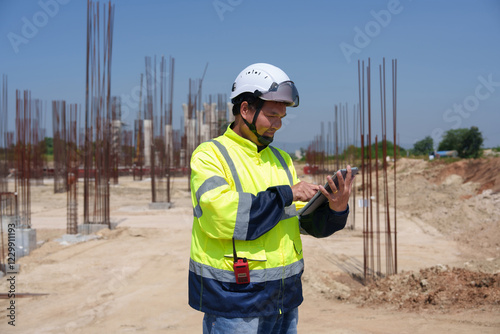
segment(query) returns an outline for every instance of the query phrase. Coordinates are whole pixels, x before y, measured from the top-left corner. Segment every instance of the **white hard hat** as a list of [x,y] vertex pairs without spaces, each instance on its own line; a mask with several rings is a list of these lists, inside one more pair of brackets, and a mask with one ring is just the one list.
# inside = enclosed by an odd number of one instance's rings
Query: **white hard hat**
[[284,102],[287,106],[294,107],[299,106],[299,97],[297,89],[286,73],[279,68],[270,64],[264,63],[256,63],[247,67],[238,75],[233,84],[230,99],[234,99],[243,93],[251,93],[263,100],[268,101]]

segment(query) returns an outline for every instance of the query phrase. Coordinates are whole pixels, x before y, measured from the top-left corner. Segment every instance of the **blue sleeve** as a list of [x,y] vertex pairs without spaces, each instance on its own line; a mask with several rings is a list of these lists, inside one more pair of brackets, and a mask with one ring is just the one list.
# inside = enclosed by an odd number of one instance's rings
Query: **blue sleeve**
[[246,240],[253,240],[261,236],[270,230],[280,221],[285,207],[291,205],[293,200],[293,194],[290,186],[286,185],[278,186],[270,187],[264,191],[258,193],[256,196],[252,195],[252,200],[248,225]]
[[328,202],[326,203],[315,210],[315,211],[308,215],[299,217],[300,227],[308,234],[318,238],[327,237],[344,228],[346,224],[349,211],[349,205],[346,210],[342,212],[337,212],[330,209]]

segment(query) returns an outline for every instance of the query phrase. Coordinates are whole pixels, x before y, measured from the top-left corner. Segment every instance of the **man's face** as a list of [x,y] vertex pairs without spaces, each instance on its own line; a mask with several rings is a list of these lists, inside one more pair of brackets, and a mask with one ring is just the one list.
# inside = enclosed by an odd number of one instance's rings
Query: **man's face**
[[[286,106],[284,103],[271,101],[266,101],[263,106],[259,114],[255,125],[258,133],[262,136],[267,137],[273,138],[276,131],[280,129],[282,125],[282,120],[286,115]],[[252,121],[255,111],[252,111],[249,116],[251,116],[247,119],[250,123]]]

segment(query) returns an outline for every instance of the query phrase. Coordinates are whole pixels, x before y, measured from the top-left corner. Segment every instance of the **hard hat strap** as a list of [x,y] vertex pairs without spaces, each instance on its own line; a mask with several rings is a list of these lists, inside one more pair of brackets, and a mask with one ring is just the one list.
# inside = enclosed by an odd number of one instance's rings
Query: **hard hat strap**
[[266,137],[261,135],[257,132],[256,125],[255,125],[259,114],[262,108],[262,106],[258,106],[256,109],[251,125],[244,117],[240,117],[242,118],[244,122],[250,130],[257,138],[260,144],[261,144],[267,147],[269,145],[270,145],[274,138],[270,137]]

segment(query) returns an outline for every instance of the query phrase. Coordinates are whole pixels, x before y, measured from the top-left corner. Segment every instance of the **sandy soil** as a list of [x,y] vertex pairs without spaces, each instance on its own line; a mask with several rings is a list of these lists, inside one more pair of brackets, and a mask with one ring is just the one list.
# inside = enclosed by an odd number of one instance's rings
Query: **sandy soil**
[[[306,270],[304,276],[304,303],[300,308],[299,333],[500,333],[500,172],[500,157],[478,160],[457,162],[452,164],[405,159],[398,161],[397,170],[398,202],[398,273],[363,287],[358,278],[363,276],[363,236],[360,219],[353,230],[345,229],[324,240],[303,236]],[[187,179],[174,179],[173,199],[174,207],[168,210],[150,210],[150,182],[123,177],[118,186],[112,186],[111,209],[112,220],[118,223],[117,229],[97,232],[93,240],[74,244],[60,242],[66,230],[66,194],[54,194],[50,183],[32,188],[32,226],[36,229],[39,247],[28,256],[20,259],[21,273],[16,276],[16,292],[47,294],[16,299],[16,327],[9,326],[7,315],[8,299],[0,299],[0,333],[200,333],[203,315],[187,306],[187,276],[192,218]],[[0,284],[0,293],[8,292],[8,282],[3,277]],[[356,207],[356,217],[362,219],[362,210]]]

